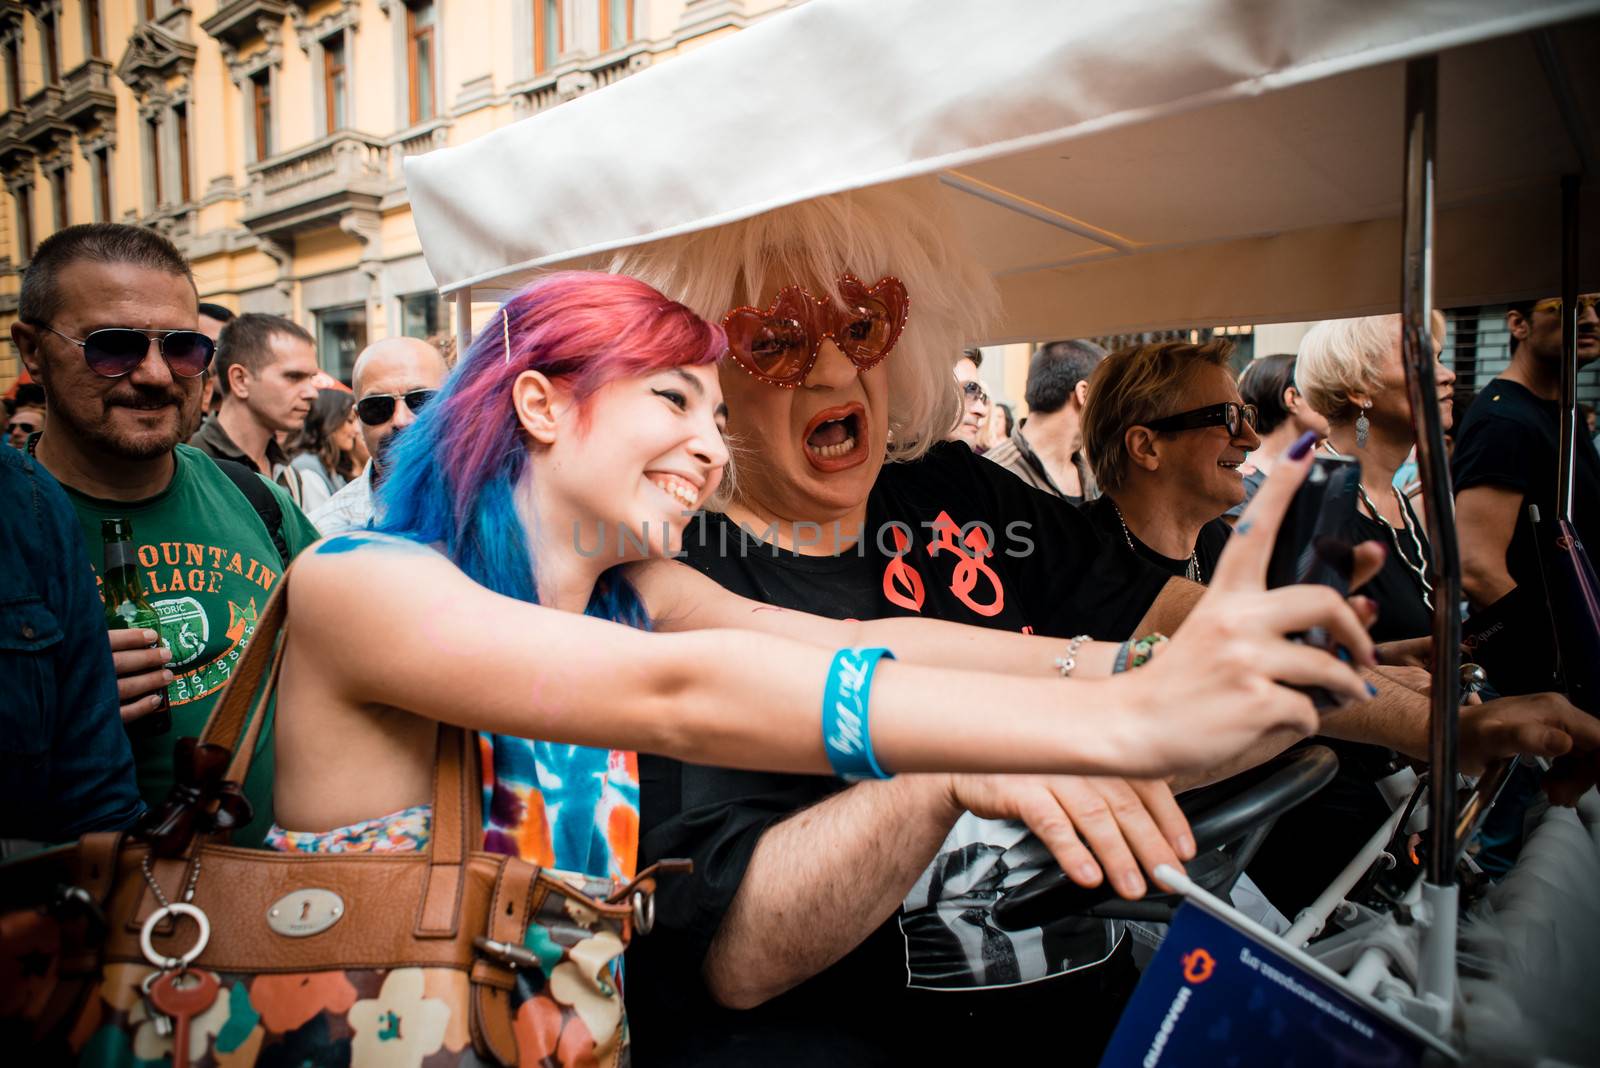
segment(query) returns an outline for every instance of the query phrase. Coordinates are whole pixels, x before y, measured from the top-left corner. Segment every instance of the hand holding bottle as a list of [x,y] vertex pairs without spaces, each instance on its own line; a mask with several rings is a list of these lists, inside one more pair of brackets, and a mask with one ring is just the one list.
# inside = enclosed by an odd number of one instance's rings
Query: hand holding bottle
[[172,651],[160,642],[159,634],[152,630],[138,628],[113,630],[108,633],[116,672],[121,715],[125,725],[153,714],[166,706],[166,688],[174,679],[172,671],[164,666],[172,662]]
[[146,598],[130,521],[121,517],[102,520],[103,553],[102,592],[124,726],[135,736],[156,736],[170,732],[172,723],[166,686],[173,680],[171,650],[161,642],[159,615]]

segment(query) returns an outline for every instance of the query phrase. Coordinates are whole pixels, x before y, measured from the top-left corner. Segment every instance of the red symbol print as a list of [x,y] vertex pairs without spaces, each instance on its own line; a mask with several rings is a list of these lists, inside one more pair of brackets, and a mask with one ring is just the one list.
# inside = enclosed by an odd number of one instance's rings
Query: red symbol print
[[890,527],[895,543],[896,553],[889,562],[885,570],[883,582],[883,592],[886,599],[897,606],[920,613],[924,600],[924,589],[921,576],[905,559],[912,545],[907,534],[898,524]]
[[[999,576],[985,564],[985,558],[993,554],[981,527],[975,526],[963,537],[960,530],[946,512],[941,512],[933,524],[935,540],[928,548],[930,556],[943,551],[954,552],[960,559],[954,569],[951,591],[971,610],[985,617],[997,615],[1004,608],[1004,592]],[[985,602],[975,601],[971,595],[981,577],[986,579],[993,592],[992,600]]]
[[1215,966],[1215,960],[1208,951],[1202,948],[1198,948],[1180,958],[1184,969],[1183,975],[1186,981],[1196,985],[1204,982],[1212,976]]

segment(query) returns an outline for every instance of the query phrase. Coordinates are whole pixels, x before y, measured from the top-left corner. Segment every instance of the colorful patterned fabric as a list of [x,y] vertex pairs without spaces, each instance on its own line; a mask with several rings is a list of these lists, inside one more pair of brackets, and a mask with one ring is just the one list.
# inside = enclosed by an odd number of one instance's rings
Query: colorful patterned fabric
[[267,833],[264,844],[268,849],[296,853],[370,853],[419,852],[426,848],[430,832],[432,811],[430,803],[410,807],[387,816],[362,821],[325,832],[309,832],[289,831],[274,823]]
[[[489,1068],[471,1047],[468,971],[450,968],[403,967],[394,969],[328,970],[286,974],[216,973],[220,989],[212,1006],[191,1020],[188,1061],[198,1068]],[[522,943],[539,960],[539,968],[518,968],[510,998],[519,1068],[626,1068],[630,1061],[629,1030],[618,979],[624,946],[620,921],[601,916],[580,901],[555,892],[542,896]],[[174,1036],[159,1032],[140,990],[153,969],[142,963],[105,964],[99,986],[72,1023],[66,1039],[68,1056],[47,1058],[48,1063],[74,1063],[81,1068],[156,1068],[171,1061]],[[1,942],[8,951],[28,953],[59,942],[58,920],[44,912],[29,912],[27,936]],[[42,996],[49,977],[40,974],[30,982],[16,960],[0,960],[0,973],[24,975],[23,988],[11,993],[25,999]],[[559,878],[591,898],[609,894],[611,882],[572,875]]]
[[480,732],[484,784],[485,850],[516,856],[547,868],[627,881],[636,873],[639,832],[639,783],[636,753],[566,745]]

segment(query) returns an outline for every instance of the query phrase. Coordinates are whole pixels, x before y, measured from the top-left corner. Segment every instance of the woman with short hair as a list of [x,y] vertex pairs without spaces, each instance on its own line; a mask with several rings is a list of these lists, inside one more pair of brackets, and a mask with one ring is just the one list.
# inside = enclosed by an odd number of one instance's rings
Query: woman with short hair
[[[1382,643],[1429,636],[1434,602],[1427,575],[1430,549],[1423,522],[1393,484],[1395,472],[1416,444],[1402,358],[1399,314],[1317,322],[1301,341],[1295,371],[1296,385],[1312,408],[1329,421],[1325,453],[1355,457],[1361,464],[1360,504],[1350,534],[1352,540],[1377,540],[1390,550],[1378,574],[1361,588],[1379,607],[1372,633]],[[1284,815],[1270,834],[1249,871],[1276,905],[1291,915],[1310,902],[1387,816],[1390,808],[1375,784],[1395,769],[1395,754],[1386,747],[1328,739],[1341,761],[1338,775],[1314,800]],[[1443,428],[1451,427],[1453,372],[1435,358],[1434,377]],[[1444,317],[1434,312],[1433,328],[1436,357],[1444,336]]]
[[[1361,489],[1356,530],[1359,538],[1381,541],[1390,551],[1384,566],[1362,592],[1378,603],[1380,615],[1372,630],[1377,641],[1386,642],[1421,637],[1431,633],[1433,602],[1428,573],[1430,548],[1424,519],[1394,486],[1394,475],[1415,447],[1414,422],[1401,359],[1401,316],[1395,314],[1318,322],[1301,341],[1294,380],[1312,408],[1329,422],[1326,452],[1354,457],[1361,462]],[[1447,430],[1452,426],[1454,372],[1437,359],[1444,340],[1444,316],[1433,313],[1434,374],[1442,425]]]

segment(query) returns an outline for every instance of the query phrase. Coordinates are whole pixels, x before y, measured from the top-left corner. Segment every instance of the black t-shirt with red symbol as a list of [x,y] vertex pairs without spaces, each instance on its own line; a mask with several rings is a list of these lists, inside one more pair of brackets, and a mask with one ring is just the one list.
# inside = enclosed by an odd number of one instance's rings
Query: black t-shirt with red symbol
[[[794,989],[752,1010],[734,1012],[713,1005],[700,978],[703,958],[736,893],[760,836],[773,824],[843,788],[836,779],[711,768],[641,755],[642,864],[666,857],[689,857],[696,871],[662,880],[654,932],[635,941],[628,954],[626,996],[638,1066],[735,1064],[844,1066],[907,1063],[929,1055],[960,1064],[969,1053],[981,1063],[1054,1036],[1062,1063],[1095,1063],[1135,978],[1119,924],[1071,917],[1033,931],[1003,932],[989,918],[995,901],[1052,861],[1022,825],[963,816],[898,910],[845,958]],[[918,462],[887,464],[869,496],[867,525],[851,551],[822,558],[778,549],[719,515],[702,515],[685,536],[685,561],[735,593],[770,604],[845,620],[919,616],[1066,638],[1082,633],[1106,640],[1127,639],[1169,577],[1103,539],[1081,512],[955,443],[938,445]],[[973,708],[974,716],[1004,715],[1005,708]],[[782,938],[804,941],[807,931],[790,929]],[[785,861],[809,869],[808,857]]]

